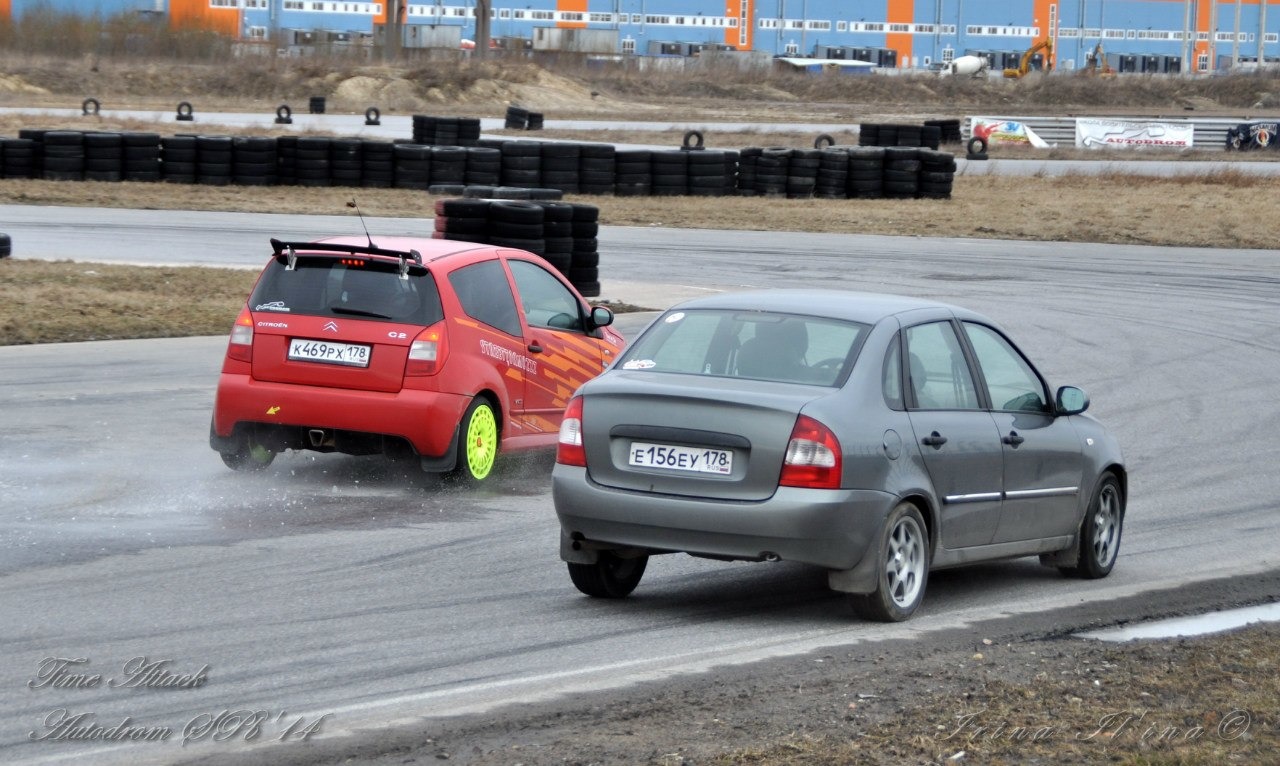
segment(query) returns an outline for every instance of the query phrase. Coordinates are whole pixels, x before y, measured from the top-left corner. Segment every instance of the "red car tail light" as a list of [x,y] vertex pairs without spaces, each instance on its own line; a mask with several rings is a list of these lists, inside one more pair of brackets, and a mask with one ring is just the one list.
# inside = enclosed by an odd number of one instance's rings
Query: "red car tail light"
[[231,331],[227,352],[228,358],[239,361],[246,362],[252,362],[252,348],[254,332],[252,314],[246,306],[239,314]]
[[565,465],[586,467],[586,459],[582,431],[582,420],[583,406],[581,397],[574,397],[569,402],[560,426],[556,458],[557,463]]
[[780,486],[827,489],[840,488],[842,462],[840,445],[833,432],[819,421],[800,414],[792,431],[779,481]]
[[440,371],[447,355],[448,348],[444,322],[438,322],[420,332],[412,342],[406,362],[405,376],[427,376],[434,375]]

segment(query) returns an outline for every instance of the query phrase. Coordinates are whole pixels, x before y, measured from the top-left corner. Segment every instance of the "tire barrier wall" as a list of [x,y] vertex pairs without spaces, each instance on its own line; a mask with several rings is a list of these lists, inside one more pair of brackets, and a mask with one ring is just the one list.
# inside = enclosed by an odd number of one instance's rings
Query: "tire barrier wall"
[[540,255],[565,276],[584,297],[600,296],[598,238],[598,208],[593,205],[563,202],[465,198],[442,198],[434,203],[435,220],[433,238],[491,244],[524,250]]
[[[95,132],[56,130],[21,130],[17,138],[0,138],[0,177],[55,180],[160,181],[208,185],[349,187],[418,189],[439,195],[553,201],[567,194],[613,194],[619,196],[759,196],[826,199],[917,196],[942,197],[953,181],[937,174],[955,174],[952,154],[901,143],[932,138],[929,126],[913,126],[915,133],[893,125],[893,146],[827,146],[823,148],[749,147],[740,151],[688,146],[670,150],[619,150],[608,144],[479,139],[479,126],[458,118],[415,117],[415,140],[382,141],[356,137],[290,136],[281,137]],[[886,138],[885,126],[878,126],[877,140]],[[425,143],[427,138],[460,143]]]

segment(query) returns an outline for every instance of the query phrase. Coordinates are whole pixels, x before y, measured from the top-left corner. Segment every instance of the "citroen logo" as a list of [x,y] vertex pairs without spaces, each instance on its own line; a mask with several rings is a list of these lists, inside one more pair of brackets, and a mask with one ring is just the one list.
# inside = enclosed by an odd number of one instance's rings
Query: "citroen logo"
[[339,330],[337,323],[333,321],[329,321],[324,325],[322,329],[326,331],[337,333]]

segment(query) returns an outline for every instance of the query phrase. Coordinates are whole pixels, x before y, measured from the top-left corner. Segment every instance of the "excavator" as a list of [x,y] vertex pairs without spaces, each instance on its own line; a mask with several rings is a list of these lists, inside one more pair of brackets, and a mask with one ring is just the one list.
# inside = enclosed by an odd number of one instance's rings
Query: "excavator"
[[1085,66],[1079,70],[1082,75],[1094,75],[1102,77],[1112,77],[1116,76],[1116,72],[1108,63],[1104,52],[1102,42],[1098,41],[1091,53],[1086,54]]
[[1044,71],[1052,70],[1053,38],[1047,38],[1036,43],[1023,53],[1017,68],[1005,68],[1002,75],[1006,78],[1021,78],[1029,74],[1031,62],[1035,54],[1044,50]]

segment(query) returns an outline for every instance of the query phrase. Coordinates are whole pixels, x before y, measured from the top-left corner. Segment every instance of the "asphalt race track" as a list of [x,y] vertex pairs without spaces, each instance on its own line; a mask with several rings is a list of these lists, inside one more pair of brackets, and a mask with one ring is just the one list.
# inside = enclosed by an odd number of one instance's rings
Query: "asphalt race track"
[[[506,465],[492,490],[464,492],[383,459],[283,454],[264,475],[232,474],[206,445],[208,423],[224,337],[0,348],[0,643],[0,762],[145,762],[269,752],[272,741],[340,737],[425,717],[468,712],[829,646],[926,635],[1002,615],[1035,615],[1226,576],[1241,577],[1279,568],[1280,412],[1274,397],[1280,373],[1280,253],[1252,251],[603,227],[600,237],[604,296],[654,306],[665,298],[721,289],[824,287],[902,293],[954,302],[989,314],[1005,325],[1055,384],[1080,384],[1124,445],[1133,481],[1120,563],[1108,580],[1080,583],[1026,560],[937,574],[920,611],[906,624],[887,626],[855,621],[820,573],[788,564],[723,564],[680,556],[655,559],[633,598],[605,604],[578,595],[556,554],[557,529],[548,491],[548,454]],[[0,220],[15,242],[15,256],[255,267],[267,256],[266,239],[352,232],[352,218],[0,206]],[[35,742],[80,713],[103,727],[128,722],[169,737],[153,742]],[[141,656],[191,678],[191,689],[128,688]],[[44,683],[47,658],[84,659],[66,672],[102,676],[100,684],[77,688]],[[374,237],[430,229],[419,219],[369,219]],[[633,334],[647,317],[622,317],[623,331]]]

